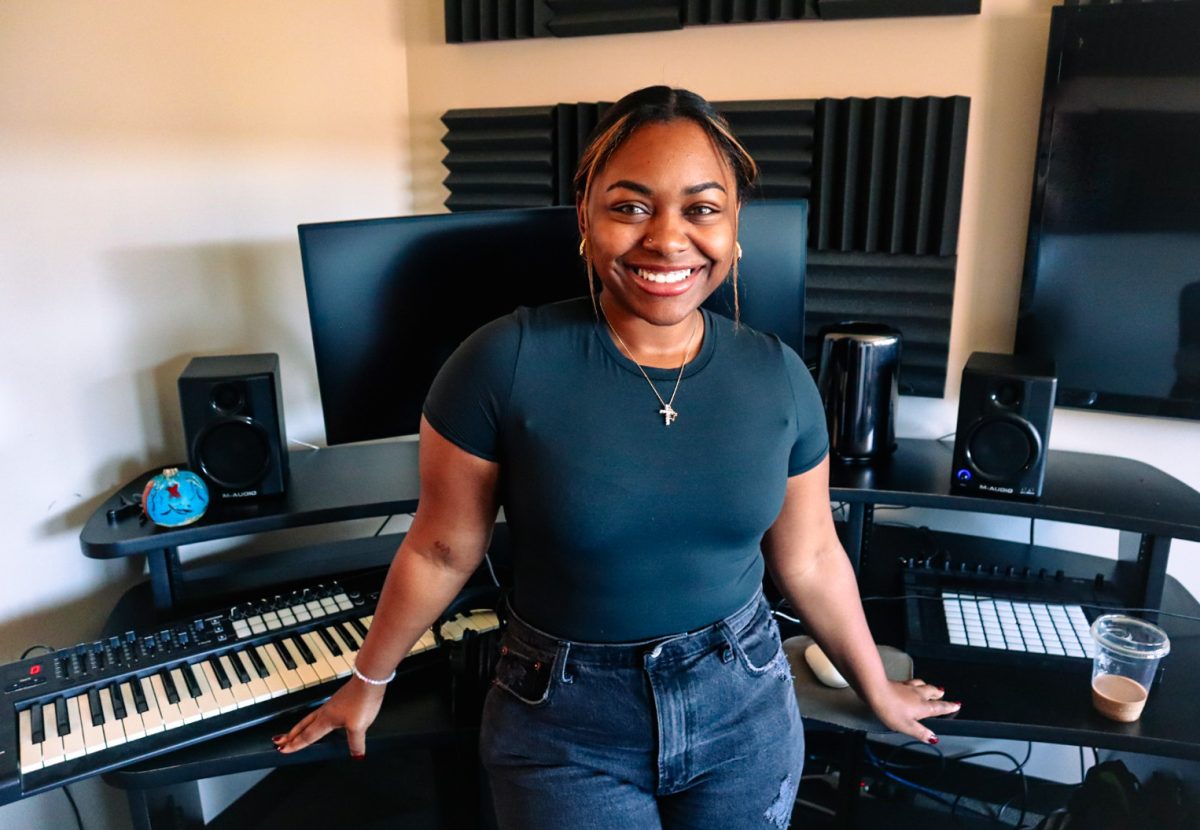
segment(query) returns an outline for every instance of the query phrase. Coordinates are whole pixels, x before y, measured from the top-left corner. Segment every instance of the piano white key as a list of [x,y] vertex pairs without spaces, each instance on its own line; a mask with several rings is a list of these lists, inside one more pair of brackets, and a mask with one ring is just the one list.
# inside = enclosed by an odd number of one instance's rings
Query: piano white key
[[191,664],[191,670],[200,689],[200,696],[194,699],[202,717],[206,719],[221,714],[221,707],[216,697],[210,689],[205,672],[200,668],[199,664]]
[[288,668],[273,645],[257,647],[261,658],[283,685],[283,690],[275,695],[284,694],[303,689],[305,685],[303,680],[297,672]]
[[218,657],[218,661],[231,681],[232,686],[230,690],[233,695],[238,708],[250,705],[256,701],[249,684],[241,681],[229,657],[223,654]]
[[358,646],[360,642],[355,633],[348,624],[342,623],[340,627],[340,631],[346,631],[351,640],[349,645],[338,631],[330,627],[329,633],[342,651],[341,657],[346,666],[346,671],[350,672],[353,666],[359,650]]
[[63,736],[63,742],[66,760],[70,760],[86,755],[78,697],[73,697],[66,700],[70,730],[68,735]]
[[135,701],[128,683],[122,681],[120,690],[125,704],[126,717],[120,720],[128,742],[146,737],[146,731],[140,715],[137,711]]
[[[253,662],[248,655],[247,651],[238,652],[238,655],[250,678],[249,689],[255,703],[266,701],[272,697],[277,696],[271,684],[272,678],[265,679],[259,676],[258,672]],[[281,695],[285,690],[283,684],[275,679]],[[271,672],[271,666],[267,664],[266,668]]]
[[361,646],[363,639],[353,625],[348,621],[343,621],[342,628],[348,634],[355,645],[354,651],[356,655]]
[[28,708],[20,711],[18,715],[19,748],[20,768],[22,774],[27,774],[42,768],[42,760],[41,745],[32,742],[32,717],[31,712]]
[[76,698],[78,705],[85,751],[89,754],[105,749],[107,745],[102,728],[93,724],[91,707],[87,694],[82,694]]
[[320,682],[329,682],[339,675],[330,662],[330,656],[324,644],[319,642],[320,636],[310,631],[299,635],[317,661],[311,667],[317,675]]
[[418,654],[436,648],[436,640],[433,634],[432,630],[427,630],[413,647],[409,654]]
[[219,713],[235,711],[238,707],[236,699],[231,690],[222,688],[214,670],[206,658],[196,665],[202,670],[210,692],[217,704]]
[[104,722],[102,726],[106,744],[110,748],[127,742],[122,724],[115,716],[109,689],[105,687],[98,690]]
[[43,719],[44,739],[41,745],[42,759],[42,767],[48,767],[66,760],[62,739],[57,730],[57,718],[54,703],[43,704]]
[[171,669],[169,673],[174,683],[179,697],[178,707],[185,723],[191,723],[201,720],[204,716],[199,706],[197,699],[192,697],[179,667]]
[[184,717],[178,704],[171,703],[167,695],[165,687],[160,676],[157,673],[149,678],[150,685],[153,691],[157,704],[163,727],[168,730],[182,726],[184,722]]
[[330,629],[325,632],[339,645],[342,655],[334,655],[320,635],[315,632],[310,632],[311,638],[322,656],[330,666],[335,678],[341,678],[349,676],[351,672],[350,664],[346,660],[346,648],[336,633]]
[[147,710],[141,714],[142,723],[147,735],[163,732],[165,728],[155,692],[149,678],[133,678],[130,683],[137,683],[146,701]]
[[301,679],[305,687],[313,686],[318,684],[319,680],[316,674],[303,658],[299,651],[291,641],[289,637],[284,637],[281,642],[291,657],[293,662],[297,667],[295,671]]

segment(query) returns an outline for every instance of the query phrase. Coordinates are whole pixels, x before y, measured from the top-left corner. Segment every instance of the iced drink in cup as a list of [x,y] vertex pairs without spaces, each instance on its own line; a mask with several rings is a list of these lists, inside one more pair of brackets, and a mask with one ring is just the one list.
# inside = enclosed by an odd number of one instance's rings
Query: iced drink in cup
[[1134,722],[1140,717],[1160,661],[1169,652],[1170,644],[1167,634],[1158,626],[1137,618],[1116,614],[1108,614],[1098,618],[1091,624],[1091,634],[1096,646],[1092,676],[1092,704],[1101,715],[1119,722]]

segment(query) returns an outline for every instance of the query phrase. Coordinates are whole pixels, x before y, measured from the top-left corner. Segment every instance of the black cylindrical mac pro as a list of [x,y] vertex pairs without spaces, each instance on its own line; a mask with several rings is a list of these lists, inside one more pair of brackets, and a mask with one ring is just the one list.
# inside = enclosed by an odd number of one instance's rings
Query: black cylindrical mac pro
[[288,476],[288,459],[278,356],[274,354],[253,354],[193,358],[178,379],[181,411],[190,469],[203,477],[209,486],[212,501],[253,499],[283,494]]
[[885,325],[861,322],[848,322],[826,327],[821,330],[821,350],[818,386],[824,404],[832,458],[848,462],[866,462],[890,454],[895,448],[895,413],[899,396],[898,376],[901,347],[900,332]]
[[1037,499],[1042,493],[1049,435],[1057,384],[1054,361],[1033,357],[977,352],[970,356],[963,370],[954,452],[951,490],[956,493],[1005,498]]

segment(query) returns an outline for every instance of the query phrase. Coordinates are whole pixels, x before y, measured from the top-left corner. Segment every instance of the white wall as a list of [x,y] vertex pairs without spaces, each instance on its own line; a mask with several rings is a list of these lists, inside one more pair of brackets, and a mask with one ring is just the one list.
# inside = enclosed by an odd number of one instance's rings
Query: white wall
[[[322,432],[296,235],[299,222],[410,212],[404,21],[396,0],[257,0],[252,4],[234,0],[5,0],[0,13],[0,332],[0,525],[7,529],[0,559],[0,663],[14,660],[32,643],[67,645],[94,636],[121,591],[141,576],[134,562],[84,559],[77,543],[82,522],[110,490],[144,470],[184,458],[175,381],[189,357],[199,354],[278,351],[291,437],[314,441]],[[0,827],[73,826],[63,794],[55,792],[0,809]],[[96,781],[75,787],[89,830],[126,825],[121,798],[106,797]]]

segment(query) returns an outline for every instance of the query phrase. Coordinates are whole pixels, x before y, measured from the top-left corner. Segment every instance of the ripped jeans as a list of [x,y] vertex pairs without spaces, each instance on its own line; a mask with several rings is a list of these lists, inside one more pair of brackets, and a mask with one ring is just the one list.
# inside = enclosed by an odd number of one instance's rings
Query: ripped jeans
[[480,756],[489,776],[499,827],[507,830],[782,830],[788,825],[805,755],[802,725],[777,626],[761,593],[739,611],[698,631],[635,644],[592,644],[559,640],[510,615],[493,686],[484,705]]

